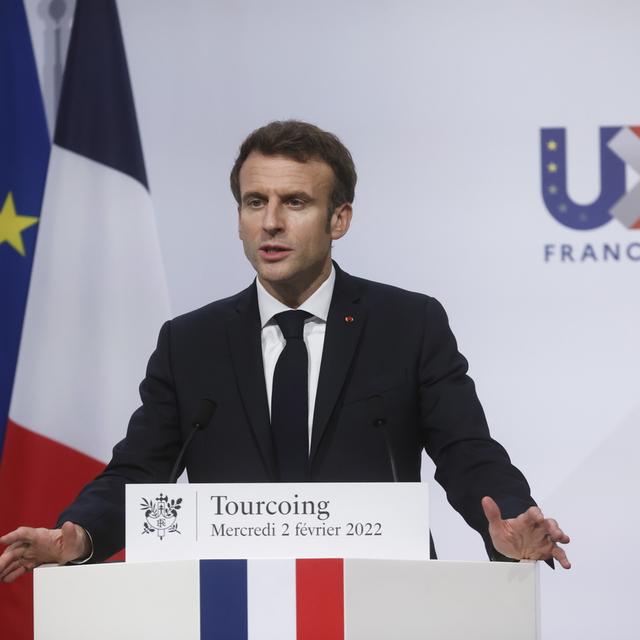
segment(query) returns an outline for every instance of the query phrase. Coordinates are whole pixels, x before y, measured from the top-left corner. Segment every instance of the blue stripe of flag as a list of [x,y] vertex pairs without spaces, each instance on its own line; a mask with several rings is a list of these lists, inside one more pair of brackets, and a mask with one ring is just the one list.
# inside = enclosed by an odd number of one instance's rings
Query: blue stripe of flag
[[77,0],[62,89],[54,139],[55,144],[126,174],[148,187],[147,179],[123,39],[115,0]]
[[247,560],[200,560],[200,640],[248,640],[247,581]]
[[7,198],[11,193],[17,216],[39,217],[41,208],[50,148],[50,142],[36,67],[27,20],[22,0],[0,0],[0,215],[4,211],[0,225],[0,454],[2,449],[18,352],[38,225],[34,224],[19,232],[24,255],[18,251],[14,234],[10,243],[7,232],[15,228],[8,215]]

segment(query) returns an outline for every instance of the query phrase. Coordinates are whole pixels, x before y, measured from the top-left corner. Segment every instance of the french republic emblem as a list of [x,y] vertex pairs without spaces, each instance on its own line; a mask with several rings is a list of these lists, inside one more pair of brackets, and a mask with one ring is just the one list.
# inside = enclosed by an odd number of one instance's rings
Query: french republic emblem
[[149,534],[155,531],[160,539],[162,540],[167,533],[179,533],[177,521],[178,511],[181,507],[182,498],[178,498],[177,500],[171,499],[161,493],[155,500],[148,500],[144,497],[140,506],[145,513],[145,520],[143,524],[143,534]]

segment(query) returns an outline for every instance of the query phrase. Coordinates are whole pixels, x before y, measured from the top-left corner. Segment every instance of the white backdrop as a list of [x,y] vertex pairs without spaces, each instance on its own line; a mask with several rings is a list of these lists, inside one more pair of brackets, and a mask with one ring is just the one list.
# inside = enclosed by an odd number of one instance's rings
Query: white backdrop
[[[539,2],[351,1],[120,0],[120,11],[174,315],[244,288],[252,276],[238,240],[235,205],[228,188],[228,173],[240,142],[250,130],[270,120],[293,117],[312,121],[340,136],[353,153],[360,175],[350,235],[336,244],[335,257],[348,272],[435,295],[446,305],[463,353],[467,355],[494,434],[529,478],[536,499],[574,538],[568,549],[574,568],[568,572],[542,569],[543,638],[636,638],[638,511],[636,493],[640,477],[634,454],[639,444],[638,356],[640,352],[639,260],[564,262],[544,259],[544,244],[570,244],[577,255],[584,244],[620,243],[624,247],[640,241],[640,230],[629,230],[616,221],[589,232],[562,227],[547,211],[541,197],[540,128],[567,127],[569,194],[575,202],[590,202],[600,193],[598,127],[640,124],[640,89],[634,75],[640,49],[640,4],[634,0]],[[446,559],[483,559],[481,541],[446,504],[439,486],[433,489],[432,521],[439,557]],[[52,110],[50,25],[44,19],[43,0],[28,0],[29,16],[50,114]],[[638,177],[628,170],[628,189]]]

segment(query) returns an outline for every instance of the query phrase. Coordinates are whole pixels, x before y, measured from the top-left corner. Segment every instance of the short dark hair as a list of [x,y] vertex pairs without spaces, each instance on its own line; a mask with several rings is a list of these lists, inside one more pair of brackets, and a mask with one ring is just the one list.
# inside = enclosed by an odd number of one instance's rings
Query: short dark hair
[[242,165],[250,154],[255,151],[268,156],[281,155],[303,163],[313,159],[323,161],[331,167],[334,175],[334,182],[331,197],[332,210],[345,203],[353,203],[357,176],[352,156],[348,150],[334,134],[327,132],[312,124],[295,120],[286,121],[275,121],[253,131],[244,141],[241,146],[230,175],[231,190],[237,202],[241,203],[239,176]]

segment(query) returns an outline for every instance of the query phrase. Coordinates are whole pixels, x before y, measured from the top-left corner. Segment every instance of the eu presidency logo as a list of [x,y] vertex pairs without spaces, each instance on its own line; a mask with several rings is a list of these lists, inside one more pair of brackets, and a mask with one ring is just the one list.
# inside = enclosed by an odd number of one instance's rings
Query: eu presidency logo
[[548,211],[558,222],[567,227],[578,230],[588,230],[597,228],[606,224],[613,218],[629,229],[640,229],[640,183],[628,190],[626,182],[626,165],[630,166],[635,172],[640,173],[640,126],[621,126],[617,127],[601,127],[599,139],[601,188],[599,196],[590,204],[576,204],[567,194],[566,137],[566,130],[562,128],[541,128],[541,161],[542,191],[544,202]]

